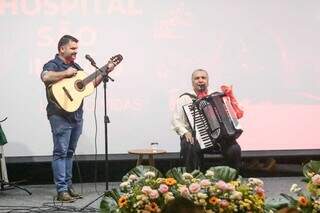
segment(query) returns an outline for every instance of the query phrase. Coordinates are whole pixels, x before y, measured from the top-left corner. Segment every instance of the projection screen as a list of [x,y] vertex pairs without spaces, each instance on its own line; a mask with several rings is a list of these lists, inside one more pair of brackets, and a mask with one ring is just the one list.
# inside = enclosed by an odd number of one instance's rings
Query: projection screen
[[[320,1],[281,0],[255,1],[246,0],[236,1],[227,0],[221,1],[205,0],[201,1],[147,0],[0,0],[0,24],[2,31],[0,35],[1,56],[0,85],[0,120],[8,115],[8,120],[1,125],[9,141],[5,147],[7,156],[31,156],[52,155],[52,137],[45,109],[46,105],[45,88],[40,79],[40,73],[44,64],[56,55],[58,39],[65,34],[70,34],[79,39],[79,52],[76,60],[89,75],[94,70],[84,56],[89,53],[96,61],[99,66],[105,65],[110,57],[120,53],[125,58],[110,75],[116,80],[107,84],[108,115],[111,122],[108,126],[109,153],[127,153],[128,149],[149,147],[150,142],[159,142],[159,147],[171,152],[179,152],[179,138],[170,126],[171,115],[177,96],[191,90],[191,72],[198,68],[206,69],[210,76],[210,86],[212,90],[219,90],[221,84],[232,85],[236,96],[245,111],[244,117],[240,121],[244,131],[238,140],[243,150],[272,150],[319,149],[318,133],[320,132]],[[95,154],[95,133],[97,129],[97,153],[104,153],[104,111],[103,88],[101,84],[97,89],[97,97],[93,94],[84,100],[84,129],[77,148],[77,154]],[[97,120],[97,128],[95,124],[95,111]]]

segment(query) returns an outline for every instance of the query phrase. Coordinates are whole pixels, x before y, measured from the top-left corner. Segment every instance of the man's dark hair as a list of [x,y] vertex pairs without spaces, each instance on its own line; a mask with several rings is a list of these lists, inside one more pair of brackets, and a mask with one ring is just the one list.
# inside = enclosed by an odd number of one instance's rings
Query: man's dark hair
[[65,45],[69,43],[71,41],[76,42],[77,44],[78,40],[78,39],[70,35],[65,35],[61,37],[58,43],[58,51],[60,51],[60,48]]
[[171,201],[166,204],[163,210],[163,213],[200,213],[204,212],[201,208],[201,207],[196,206],[191,200],[181,197],[179,197],[174,200]]

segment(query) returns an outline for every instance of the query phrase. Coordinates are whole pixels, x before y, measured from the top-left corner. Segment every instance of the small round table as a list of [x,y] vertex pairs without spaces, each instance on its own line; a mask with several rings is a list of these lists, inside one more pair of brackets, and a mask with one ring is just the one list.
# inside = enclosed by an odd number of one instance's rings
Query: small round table
[[155,165],[154,161],[154,157],[153,156],[158,154],[162,154],[166,153],[166,150],[158,149],[152,150],[154,149],[133,149],[128,151],[129,154],[133,154],[138,155],[137,166],[141,164],[143,160],[143,156],[145,155],[149,155],[148,156],[149,165],[154,167]]

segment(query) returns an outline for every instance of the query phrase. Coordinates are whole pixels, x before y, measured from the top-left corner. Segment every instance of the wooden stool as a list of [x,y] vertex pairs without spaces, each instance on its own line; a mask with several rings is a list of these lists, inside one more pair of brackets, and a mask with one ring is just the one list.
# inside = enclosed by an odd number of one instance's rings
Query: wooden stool
[[151,149],[136,149],[132,150],[127,151],[129,152],[127,153],[132,154],[138,155],[137,166],[141,164],[143,160],[143,156],[145,155],[149,155],[148,156],[149,165],[154,167],[155,165],[154,161],[154,157],[153,156],[157,154],[162,154],[166,153],[166,150],[158,149],[155,150]]

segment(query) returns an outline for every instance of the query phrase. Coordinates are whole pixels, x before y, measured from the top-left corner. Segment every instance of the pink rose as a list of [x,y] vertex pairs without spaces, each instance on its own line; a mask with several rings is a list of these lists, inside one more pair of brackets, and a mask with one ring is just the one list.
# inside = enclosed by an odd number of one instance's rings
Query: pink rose
[[226,200],[221,200],[220,203],[219,203],[222,208],[227,208],[229,206],[229,202]]
[[180,193],[182,197],[188,198],[190,194],[189,189],[185,186],[183,186],[179,188]]
[[235,189],[234,185],[230,184],[229,182],[227,185],[227,190],[230,191],[234,191]]
[[200,184],[202,188],[206,188],[210,186],[211,182],[207,179],[202,179],[204,180],[201,180]]
[[142,190],[141,190],[144,194],[148,194],[152,191],[151,187],[147,186],[143,186]]
[[317,174],[313,176],[312,179],[312,183],[315,185],[320,185],[320,175],[318,174]]
[[158,198],[159,196],[159,194],[157,190],[151,190],[149,194],[150,199],[154,199],[153,200]]
[[159,187],[159,189],[158,189],[162,194],[168,192],[169,188],[167,185],[163,184],[162,183]]
[[228,186],[224,181],[220,180],[216,183],[216,185],[220,190],[224,191],[228,189],[229,187]]
[[264,197],[265,193],[264,189],[258,186],[255,188],[255,190],[257,194],[258,195],[262,197]]
[[199,192],[201,188],[199,184],[197,183],[192,183],[191,185],[190,183],[189,189],[191,193],[195,193]]

